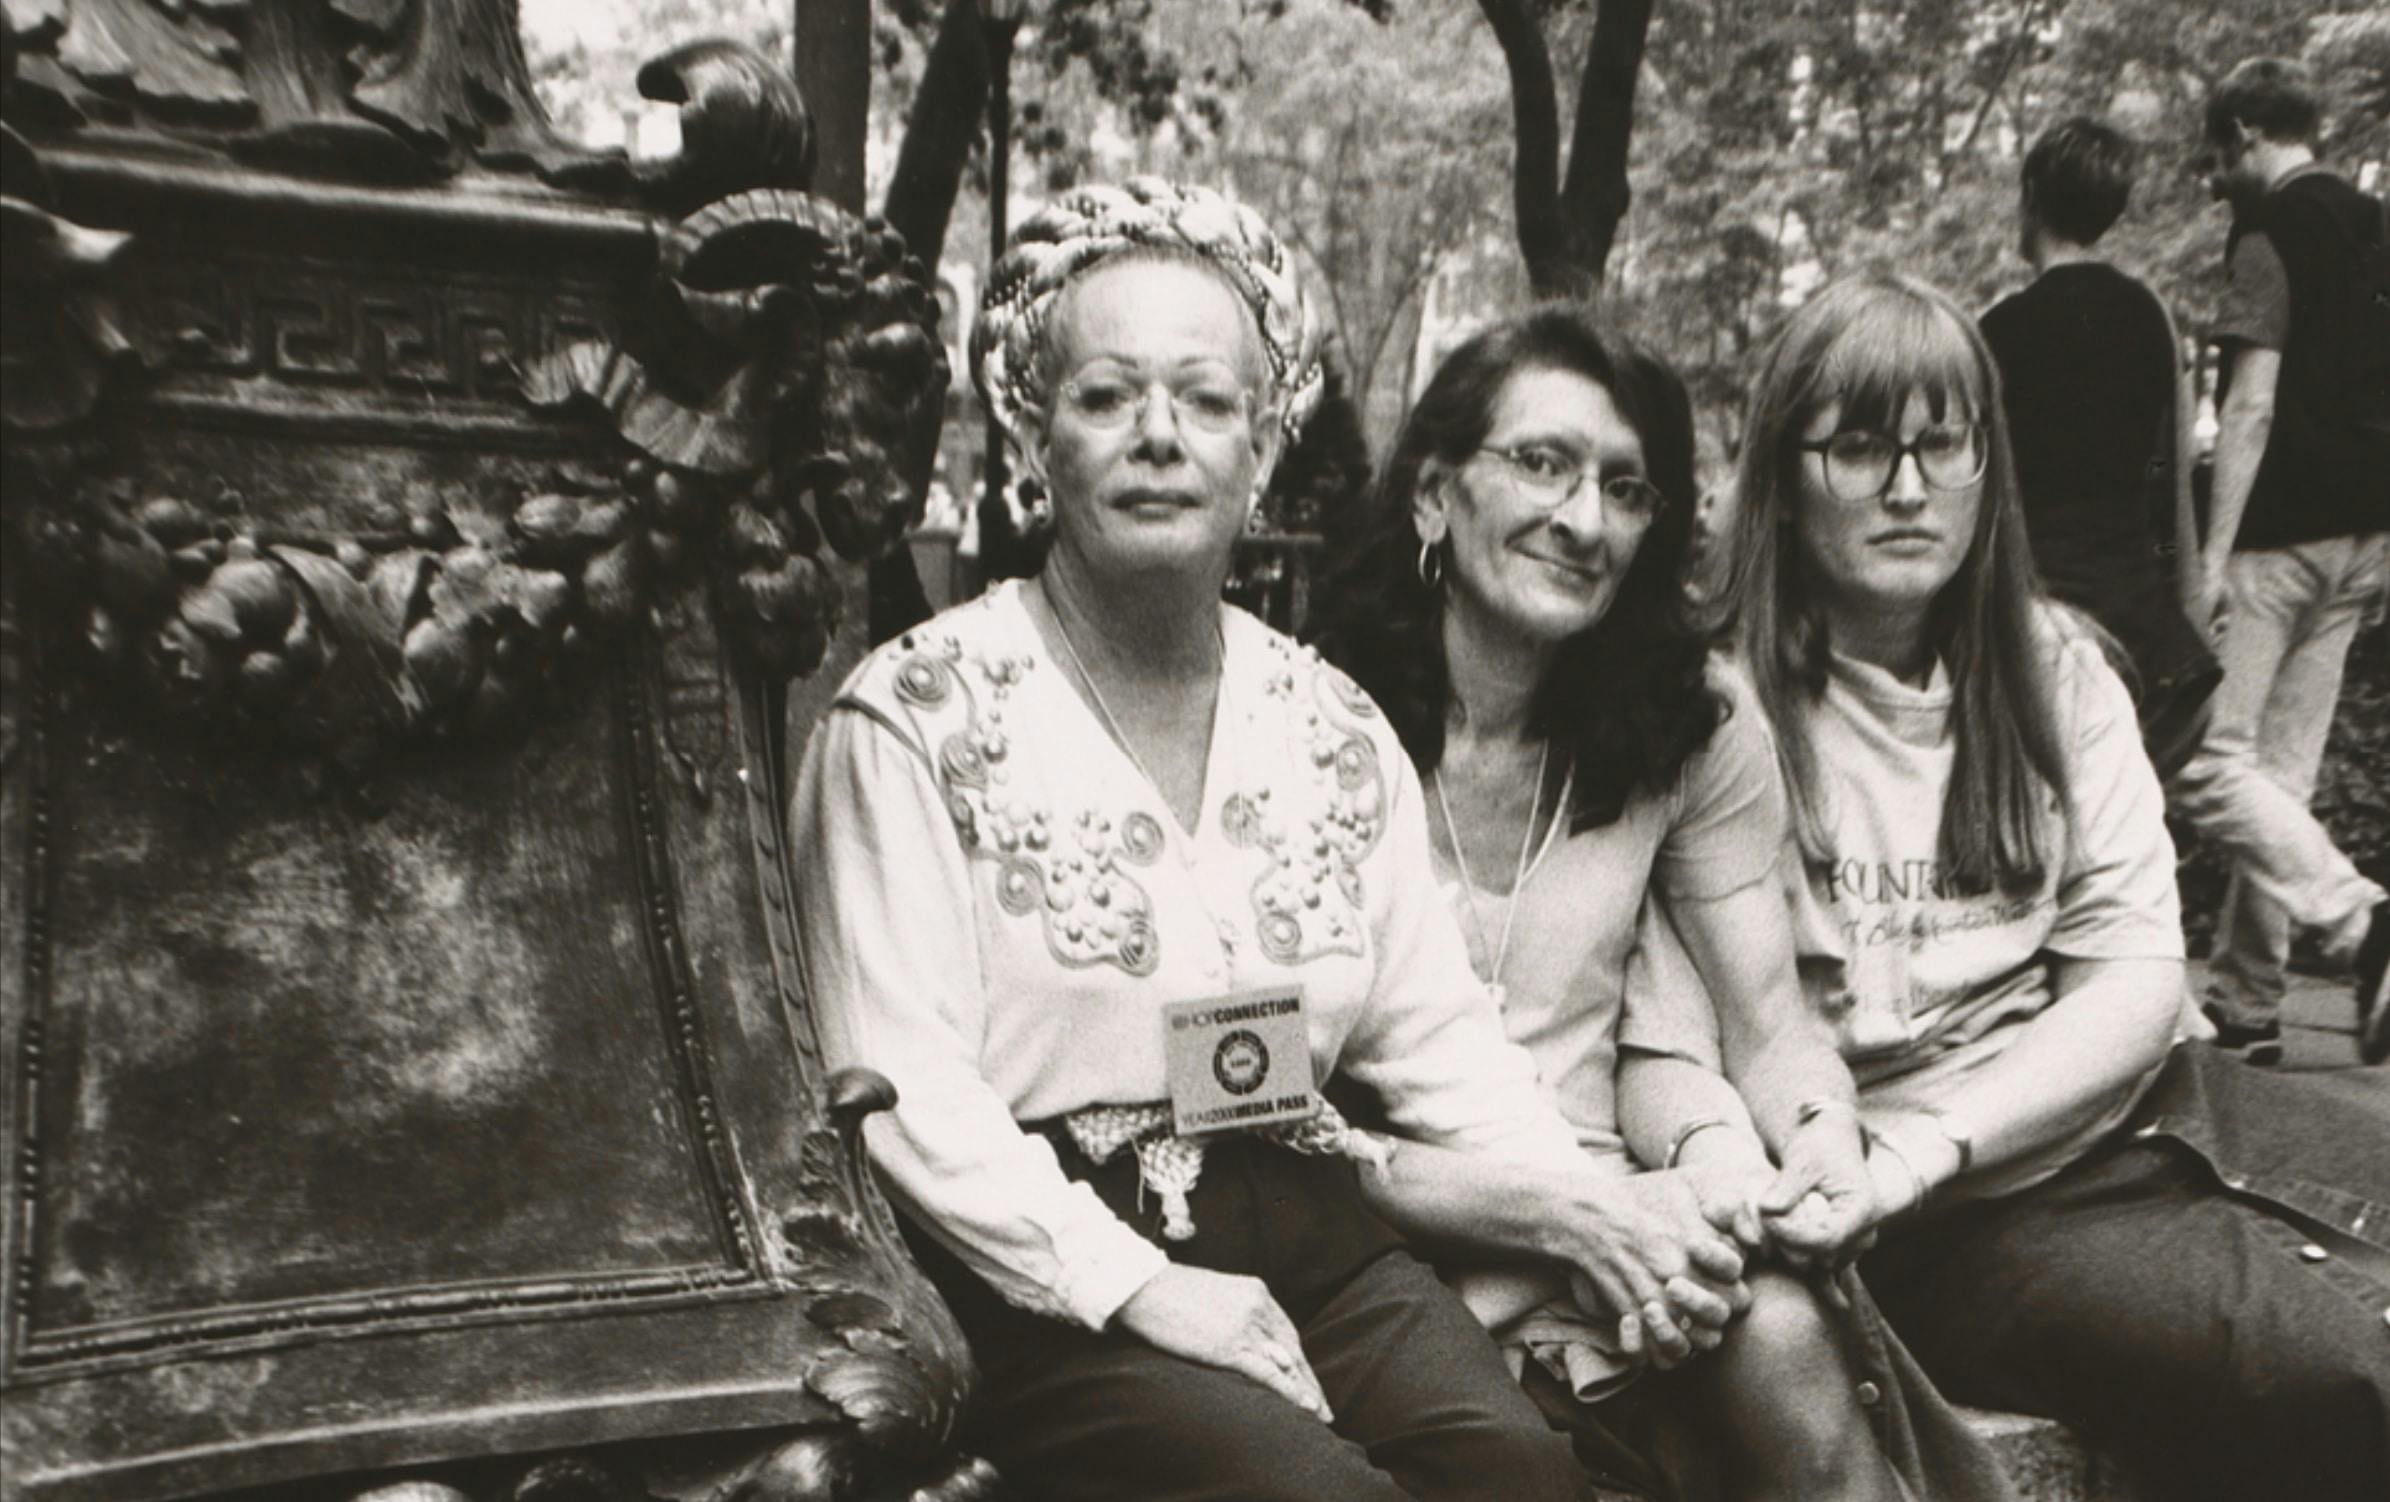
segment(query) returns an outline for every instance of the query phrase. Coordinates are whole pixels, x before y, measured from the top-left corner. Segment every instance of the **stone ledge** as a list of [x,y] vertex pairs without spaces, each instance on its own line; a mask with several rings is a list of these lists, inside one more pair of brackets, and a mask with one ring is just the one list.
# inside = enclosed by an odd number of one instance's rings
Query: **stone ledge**
[[[2145,1502],[2143,1495],[2133,1489],[2113,1460],[2089,1450],[2069,1431],[2053,1421],[2018,1414],[1962,1409],[1966,1421],[1987,1440],[2017,1488],[2022,1502]],[[1597,1502],[1635,1502],[1623,1494],[1597,1490]]]
[[2133,1489],[2113,1459],[2091,1450],[2067,1429],[2051,1420],[2009,1413],[1964,1409],[1960,1410],[1976,1432],[1986,1438],[2026,1502],[2141,1502],[2141,1494]]

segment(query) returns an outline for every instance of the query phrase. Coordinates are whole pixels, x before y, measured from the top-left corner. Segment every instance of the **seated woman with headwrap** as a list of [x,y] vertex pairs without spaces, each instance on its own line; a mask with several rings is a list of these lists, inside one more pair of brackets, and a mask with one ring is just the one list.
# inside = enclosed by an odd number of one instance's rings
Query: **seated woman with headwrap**
[[[1684,1345],[1682,1323],[1722,1324],[1739,1294],[1739,1256],[1694,1213],[1592,1174],[1500,1023],[1434,884],[1419,782],[1384,719],[1348,678],[1219,599],[1232,549],[1283,441],[1317,393],[1316,329],[1282,248],[1256,217],[1216,195],[1148,181],[1072,193],[1024,225],[992,281],[974,343],[980,389],[1055,505],[1055,543],[1043,573],[937,617],[867,659],[814,734],[795,799],[807,976],[830,1060],[884,1071],[901,1099],[870,1125],[870,1149],[984,1370],[965,1441],[1038,1498],[1375,1499],[1585,1496],[1588,1484],[1463,1305],[1399,1245],[1421,1169],[1458,1157],[1535,1169],[1544,1192],[1533,1235],[1609,1292],[1627,1337]],[[1404,1145],[1345,1131],[1311,1088],[1339,1068],[1372,1087]]]

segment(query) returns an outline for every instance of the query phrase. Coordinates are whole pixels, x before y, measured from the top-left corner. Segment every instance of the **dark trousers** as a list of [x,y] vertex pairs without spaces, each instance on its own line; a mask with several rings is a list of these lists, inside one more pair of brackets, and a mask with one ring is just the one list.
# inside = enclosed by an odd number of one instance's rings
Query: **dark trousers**
[[1947,1395],[1962,1402],[2043,1414],[2069,1423],[2122,1456],[2157,1500],[2299,1498],[2306,1502],[2379,1502],[2390,1495],[2390,1290],[2381,1277],[2383,1220],[2370,1209],[2390,1198],[2390,1134],[2377,1117],[2299,1081],[2247,1068],[2198,1043],[2181,1047],[2129,1128],[2051,1180],[2013,1197],[1954,1209],[1886,1240],[1863,1267],[1889,1321]]
[[[1021,1497],[1041,1502],[1469,1502],[1496,1496],[1523,1502],[1591,1497],[1567,1440],[1549,1430],[1474,1317],[1364,1206],[1350,1162],[1307,1157],[1247,1138],[1215,1143],[1191,1201],[1198,1232],[1190,1242],[1158,1242],[1179,1262],[1262,1279],[1290,1316],[1336,1418],[1329,1427],[1248,1378],[1176,1358],[1120,1331],[1091,1332],[1008,1306],[940,1249],[918,1248],[972,1344],[982,1371],[962,1443],[994,1464]],[[1063,1134],[1053,1134],[1066,1171],[1085,1180],[1123,1220],[1158,1239],[1159,1211],[1149,1194],[1141,1206],[1129,1155],[1101,1167],[1087,1164]]]

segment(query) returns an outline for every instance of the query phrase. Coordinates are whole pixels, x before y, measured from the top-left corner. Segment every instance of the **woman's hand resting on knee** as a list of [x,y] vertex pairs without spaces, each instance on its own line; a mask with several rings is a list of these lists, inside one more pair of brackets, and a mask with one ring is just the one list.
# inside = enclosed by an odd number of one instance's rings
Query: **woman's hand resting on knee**
[[1114,1315],[1115,1325],[1171,1355],[1241,1375],[1275,1392],[1327,1423],[1334,1417],[1291,1321],[1260,1279],[1171,1264],[1145,1283]]

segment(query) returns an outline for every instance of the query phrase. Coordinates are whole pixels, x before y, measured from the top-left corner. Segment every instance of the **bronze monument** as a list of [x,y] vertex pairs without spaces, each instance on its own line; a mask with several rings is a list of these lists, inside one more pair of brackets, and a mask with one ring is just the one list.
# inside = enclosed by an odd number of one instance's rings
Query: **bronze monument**
[[6,1078],[0,1432],[8,1493],[36,1502],[162,1498],[264,1487],[312,1498],[973,1498],[994,1480],[948,1442],[969,1364],[948,1315],[908,1260],[859,1155],[859,1122],[891,1094],[866,1072],[825,1078],[802,991],[783,831],[783,781],[818,699],[858,648],[861,564],[899,539],[916,506],[890,450],[947,379],[926,280],[893,234],[808,194],[810,132],[793,84],[751,53],[701,43],[652,62],[639,87],[682,108],[682,154],[648,165],[557,140],[532,96],[511,0],[5,0],[5,551],[0,582],[0,1076]]

